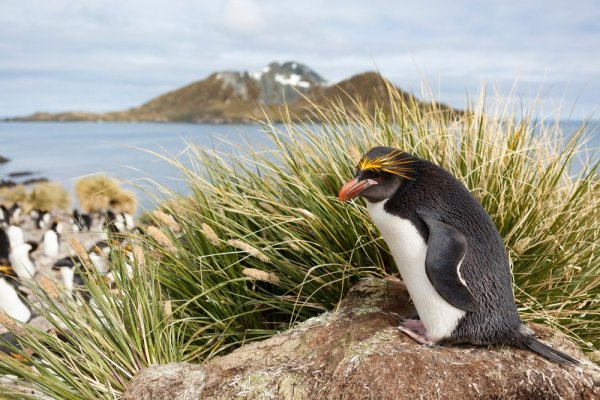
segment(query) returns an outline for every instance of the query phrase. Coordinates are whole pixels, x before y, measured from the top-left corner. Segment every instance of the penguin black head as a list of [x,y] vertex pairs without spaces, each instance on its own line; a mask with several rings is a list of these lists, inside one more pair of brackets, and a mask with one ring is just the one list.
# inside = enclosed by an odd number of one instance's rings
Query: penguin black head
[[374,147],[365,154],[359,162],[357,166],[357,171],[353,179],[346,183],[341,189],[338,196],[339,201],[346,201],[359,196],[365,197],[369,201],[375,203],[391,197],[395,192],[407,182],[411,180],[412,171],[411,166],[414,157],[400,150],[388,147]]

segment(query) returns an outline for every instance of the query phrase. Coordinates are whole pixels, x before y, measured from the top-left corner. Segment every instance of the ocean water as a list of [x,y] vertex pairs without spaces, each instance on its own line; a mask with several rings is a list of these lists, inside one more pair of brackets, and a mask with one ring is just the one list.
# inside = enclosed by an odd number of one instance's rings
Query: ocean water
[[[125,186],[135,192],[140,204],[139,210],[152,209],[154,204],[146,192],[152,188],[143,178],[150,178],[171,189],[184,193],[186,189],[181,181],[182,175],[177,169],[144,149],[167,155],[179,155],[191,143],[229,153],[233,147],[227,142],[240,143],[244,142],[257,149],[270,147],[270,143],[259,125],[224,125],[157,123],[67,123],[51,122],[47,123],[0,123],[0,155],[12,160],[0,166],[0,179],[12,179],[18,182],[33,177],[41,177],[60,182],[69,192],[74,193],[74,182],[83,176],[99,173],[108,174],[126,182]],[[587,132],[590,148],[600,148],[600,122],[592,122]],[[561,121],[561,127],[568,136],[582,124],[578,121]],[[8,173],[31,170],[35,175],[19,178],[9,178]],[[184,154],[179,158],[189,165]]]
[[[154,204],[145,191],[152,190],[145,178],[150,178],[171,189],[185,193],[185,187],[181,182],[182,174],[174,167],[147,151],[178,156],[188,166],[190,158],[180,153],[191,143],[229,153],[233,148],[227,141],[238,143],[245,141],[257,147],[266,147],[269,143],[265,134],[258,125],[224,125],[157,123],[80,123],[76,122],[62,123],[57,122],[43,123],[12,123],[0,123],[0,155],[10,159],[8,163],[0,164],[0,179],[9,179],[19,182],[30,178],[41,177],[60,182],[70,193],[74,193],[74,184],[80,177],[100,173],[115,177],[125,182],[124,187],[135,192],[140,204],[138,211],[153,208]],[[17,178],[9,178],[10,172],[33,171],[34,175]]]

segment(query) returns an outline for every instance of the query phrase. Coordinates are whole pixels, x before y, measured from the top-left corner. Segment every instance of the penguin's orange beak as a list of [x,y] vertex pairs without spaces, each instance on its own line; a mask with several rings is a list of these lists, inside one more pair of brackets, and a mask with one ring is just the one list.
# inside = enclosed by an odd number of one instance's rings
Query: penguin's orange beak
[[338,195],[338,200],[343,202],[354,198],[360,195],[364,190],[373,185],[376,185],[378,182],[372,179],[360,180],[356,178],[353,178],[342,187]]

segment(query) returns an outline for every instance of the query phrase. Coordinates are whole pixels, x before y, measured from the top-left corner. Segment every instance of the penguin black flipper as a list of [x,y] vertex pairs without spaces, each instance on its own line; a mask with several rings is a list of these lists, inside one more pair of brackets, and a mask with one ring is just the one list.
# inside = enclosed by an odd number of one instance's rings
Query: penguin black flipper
[[451,305],[465,311],[474,312],[479,308],[475,298],[460,273],[460,267],[468,247],[466,238],[459,230],[432,217],[421,215],[429,231],[429,236],[425,263],[426,275],[438,294]]

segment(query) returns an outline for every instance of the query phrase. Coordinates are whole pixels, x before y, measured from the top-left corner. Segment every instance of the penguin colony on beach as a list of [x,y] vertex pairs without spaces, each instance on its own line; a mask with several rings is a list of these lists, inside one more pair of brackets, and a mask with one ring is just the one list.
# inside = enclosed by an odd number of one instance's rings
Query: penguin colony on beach
[[[29,250],[33,247],[29,244],[24,242],[24,238],[22,230],[19,226],[13,225],[8,226],[10,221],[18,218],[20,214],[19,207],[14,205],[9,209],[2,205],[0,208],[0,311],[4,312],[11,317],[21,322],[29,322],[32,316],[30,305],[23,299],[27,296],[21,290],[17,272],[21,273],[20,277],[27,279],[34,272],[35,268],[29,259]],[[3,228],[9,226],[6,230]]]
[[420,343],[430,345],[468,343],[478,345],[506,344],[531,350],[555,362],[567,364],[579,364],[578,360],[540,342],[520,319],[514,299],[509,261],[501,236],[490,217],[464,185],[439,166],[396,149],[385,147],[375,147],[365,154],[358,164],[355,177],[342,187],[338,197],[341,202],[360,196],[365,199],[369,215],[387,243],[420,319],[402,321],[398,329]]
[[[38,271],[37,263],[32,260],[32,254],[39,247],[39,256],[35,259],[50,262],[67,292],[73,294],[76,290],[83,301],[89,301],[89,295],[86,290],[81,290],[85,285],[80,273],[85,267],[77,257],[67,256],[59,259],[61,252],[61,238],[63,231],[63,224],[57,219],[53,219],[51,213],[44,210],[32,210],[25,215],[17,204],[9,208],[0,205],[0,311],[21,322],[28,323],[33,315],[26,293],[22,289],[21,282],[34,279]],[[114,236],[135,229],[133,217],[127,213],[117,213],[110,211],[100,218],[104,239],[95,242],[88,250],[91,264],[102,275],[114,279],[109,267],[112,248],[123,246]],[[91,231],[93,224],[92,215],[80,213],[76,210],[69,218],[70,232]],[[41,242],[26,241],[22,227],[27,218],[31,226],[44,231]],[[5,342],[11,343],[10,334],[3,334]],[[0,351],[6,352],[2,344],[0,339]],[[125,255],[130,256],[125,249]]]

